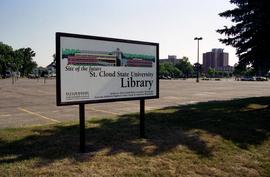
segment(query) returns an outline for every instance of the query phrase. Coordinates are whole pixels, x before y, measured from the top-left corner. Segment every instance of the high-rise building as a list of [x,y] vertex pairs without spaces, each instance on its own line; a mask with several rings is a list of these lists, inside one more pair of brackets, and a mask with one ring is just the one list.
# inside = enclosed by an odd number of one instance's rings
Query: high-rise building
[[171,63],[175,65],[178,61],[179,62],[180,59],[179,58],[178,60],[176,55],[168,55],[168,58],[166,59],[160,59],[159,62],[162,63]]
[[207,52],[203,54],[203,66],[204,72],[207,72],[209,68],[212,68],[218,70],[224,70],[222,69],[228,67],[229,59],[229,54],[224,52],[223,53],[223,49],[217,48],[214,49],[213,48],[211,52]]
[[168,59],[171,63],[176,64],[177,58],[177,56],[175,55],[168,55]]

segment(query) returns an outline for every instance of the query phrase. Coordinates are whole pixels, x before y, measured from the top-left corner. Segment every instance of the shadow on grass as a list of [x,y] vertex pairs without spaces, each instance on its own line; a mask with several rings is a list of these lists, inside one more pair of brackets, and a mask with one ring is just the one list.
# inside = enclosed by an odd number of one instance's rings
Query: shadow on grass
[[[202,157],[211,157],[211,148],[205,140],[195,131],[196,129],[203,130],[211,134],[218,135],[226,139],[231,141],[240,148],[246,148],[250,145],[259,145],[270,136],[270,109],[265,106],[269,104],[270,97],[262,97],[258,98],[239,99],[230,101],[214,101],[189,105],[166,108],[148,113],[146,115],[146,130],[147,140],[138,139],[139,130],[138,121],[138,115],[123,115],[116,119],[97,119],[87,122],[86,136],[88,155],[91,159],[91,154],[103,151],[108,155],[117,154],[123,152],[131,153],[136,156],[155,156],[175,149],[178,145],[182,145]],[[66,158],[73,158],[77,161],[84,161],[77,154],[79,147],[79,125],[58,125],[36,128],[28,128],[32,131],[25,136],[19,134],[26,129],[12,130],[7,130],[18,137],[14,140],[14,135],[10,137],[0,138],[0,163],[8,163],[37,158],[40,159],[40,165],[52,162],[55,160]]]

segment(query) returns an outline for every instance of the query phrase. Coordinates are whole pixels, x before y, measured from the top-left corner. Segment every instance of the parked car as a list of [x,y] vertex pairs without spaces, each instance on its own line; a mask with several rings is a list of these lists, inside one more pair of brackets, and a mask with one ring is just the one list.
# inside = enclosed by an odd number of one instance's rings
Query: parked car
[[210,78],[204,77],[203,76],[201,80],[210,80]]
[[267,81],[269,80],[265,77],[256,77],[256,81]]
[[57,74],[54,73],[50,74],[50,77],[56,77],[56,75]]
[[255,77],[243,77],[239,80],[244,81],[255,81],[256,80]]
[[29,73],[27,77],[30,79],[35,79],[40,77],[36,74],[31,73],[30,75]]
[[12,76],[12,73],[10,71],[6,71],[5,74],[4,78],[8,78]]
[[159,76],[159,79],[173,79],[169,76]]

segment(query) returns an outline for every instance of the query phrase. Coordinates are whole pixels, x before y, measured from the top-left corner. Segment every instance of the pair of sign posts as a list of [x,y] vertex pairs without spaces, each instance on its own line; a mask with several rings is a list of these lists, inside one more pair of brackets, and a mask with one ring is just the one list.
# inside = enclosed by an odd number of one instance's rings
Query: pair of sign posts
[[56,84],[57,106],[74,105],[79,105],[80,131],[80,152],[85,152],[85,104],[96,103],[120,101],[140,100],[140,137],[145,138],[144,127],[145,99],[153,99],[159,97],[159,82],[158,78],[159,58],[159,44],[157,43],[118,39],[65,33],[58,33],[56,35]]

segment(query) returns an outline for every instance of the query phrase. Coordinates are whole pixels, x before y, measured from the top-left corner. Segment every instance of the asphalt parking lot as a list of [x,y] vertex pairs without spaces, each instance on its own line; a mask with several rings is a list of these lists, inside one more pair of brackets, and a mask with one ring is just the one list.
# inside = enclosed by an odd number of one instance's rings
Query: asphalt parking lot
[[[0,80],[0,128],[15,127],[21,127],[41,125],[55,123],[72,120],[78,120],[78,106],[64,106],[58,107],[56,106],[55,85],[55,80],[46,80],[45,85],[43,79],[38,80],[30,79],[19,79],[13,86],[11,79]],[[200,81],[200,83],[196,83],[194,79],[189,79],[185,80],[160,80],[160,98],[158,99],[146,100],[146,111],[171,106],[216,100],[227,100],[237,98],[253,97],[266,96],[270,96],[270,81],[261,82],[251,81],[236,81],[232,79],[224,79],[220,81]],[[93,104],[86,105],[86,119],[91,119],[92,117],[121,115],[139,111],[139,101],[127,101],[123,102],[116,102]]]

